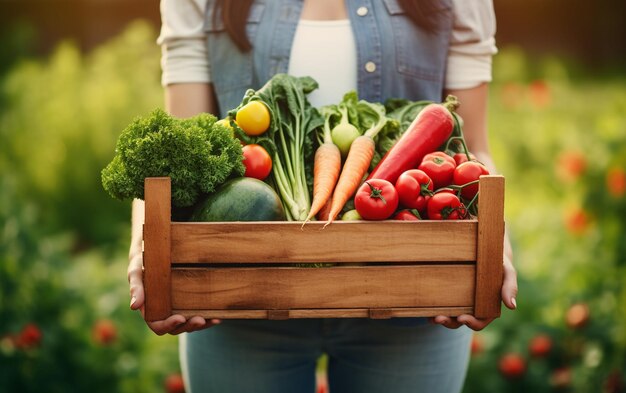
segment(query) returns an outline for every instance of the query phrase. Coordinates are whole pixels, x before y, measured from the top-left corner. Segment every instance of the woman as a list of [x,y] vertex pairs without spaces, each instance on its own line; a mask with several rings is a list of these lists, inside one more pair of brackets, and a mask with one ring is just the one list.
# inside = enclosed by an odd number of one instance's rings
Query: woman
[[[440,101],[447,94],[456,95],[462,104],[458,112],[464,118],[464,131],[469,148],[492,172],[496,171],[488,149],[486,118],[488,83],[491,79],[491,57],[496,51],[494,42],[495,24],[492,3],[487,0],[436,1],[432,0],[348,0],[344,2],[333,0],[216,0],[161,0],[163,24],[159,42],[163,48],[163,78],[167,110],[175,116],[188,117],[201,112],[211,112],[221,117],[240,102],[246,89],[258,88],[274,74],[284,71],[297,76],[310,75],[319,82],[320,88],[308,97],[314,106],[339,102],[346,91],[357,90],[360,98],[378,103],[392,97]],[[206,321],[200,317],[186,319],[179,314],[148,325],[157,334],[192,332],[181,337],[181,362],[187,387],[192,392],[302,392],[313,391],[316,359],[324,352],[329,356],[329,384],[332,392],[457,392],[461,390],[469,358],[470,329],[479,330],[491,323],[466,314],[454,318],[439,316],[426,323],[402,323],[361,319],[266,321]],[[144,298],[141,271],[141,225],[143,218],[143,202],[135,201],[133,205],[133,229],[128,272],[132,309],[143,309]],[[516,274],[511,262],[509,241],[505,243],[503,301],[508,308],[514,309],[517,290]]]

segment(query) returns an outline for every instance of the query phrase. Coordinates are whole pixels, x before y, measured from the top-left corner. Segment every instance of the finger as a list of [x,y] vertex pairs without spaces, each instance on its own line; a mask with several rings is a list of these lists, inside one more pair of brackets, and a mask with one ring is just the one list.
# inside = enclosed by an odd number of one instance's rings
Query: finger
[[205,318],[198,316],[194,316],[188,320],[185,324],[180,325],[168,334],[177,335],[186,332],[191,332],[200,330],[208,328],[216,325],[222,322],[217,319],[212,319],[208,322]]
[[128,277],[130,289],[130,308],[133,310],[137,310],[143,306],[145,297],[144,296],[143,277],[142,258],[134,258],[129,264],[128,273]]
[[511,263],[507,261],[504,264],[504,276],[502,289],[501,294],[503,301],[507,308],[513,310],[517,308],[516,299],[518,291],[517,278],[517,274],[515,269]]
[[471,329],[475,331],[479,331],[483,329],[492,322],[496,318],[478,319],[471,315],[464,314],[457,317],[457,321],[462,324],[467,326]]
[[437,316],[434,318],[434,322],[443,326],[447,328],[454,329],[456,329],[463,325],[462,324],[458,322],[456,318],[452,318],[444,316]]
[[171,316],[164,320],[151,322],[148,322],[148,325],[153,332],[160,336],[173,331],[178,327],[186,323],[186,319],[181,315],[177,314]]

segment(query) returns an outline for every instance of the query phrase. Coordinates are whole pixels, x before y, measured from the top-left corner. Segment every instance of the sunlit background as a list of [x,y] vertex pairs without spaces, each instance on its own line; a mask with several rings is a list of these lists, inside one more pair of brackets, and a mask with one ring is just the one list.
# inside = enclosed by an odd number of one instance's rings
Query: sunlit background
[[[0,0],[0,392],[141,392],[180,391],[176,338],[151,334],[138,314],[129,311],[126,275],[130,204],[114,201],[101,189],[100,170],[111,160],[117,135],[133,118],[163,105],[159,63],[160,51],[155,42],[160,22],[157,0]],[[500,53],[495,57],[490,106],[491,145],[498,166],[507,178],[506,213],[520,276],[519,310],[507,311],[485,331],[475,334],[466,392],[626,392],[626,22],[626,3],[620,1],[576,2],[561,0],[495,0]]]

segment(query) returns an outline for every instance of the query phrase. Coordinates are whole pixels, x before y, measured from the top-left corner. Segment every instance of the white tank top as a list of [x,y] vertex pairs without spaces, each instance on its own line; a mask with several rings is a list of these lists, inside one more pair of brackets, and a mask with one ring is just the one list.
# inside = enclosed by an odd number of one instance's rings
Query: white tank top
[[318,107],[330,104],[336,104],[340,102],[346,92],[357,89],[357,54],[355,40],[349,19],[341,20],[320,21],[316,20],[300,20],[297,26],[291,50],[288,74],[295,76],[309,76],[315,79],[319,84],[319,88],[307,96],[313,106]]

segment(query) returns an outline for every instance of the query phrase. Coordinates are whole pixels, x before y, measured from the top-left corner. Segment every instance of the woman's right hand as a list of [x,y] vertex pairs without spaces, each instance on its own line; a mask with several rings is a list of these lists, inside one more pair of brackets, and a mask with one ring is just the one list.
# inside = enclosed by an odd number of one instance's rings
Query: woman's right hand
[[[164,320],[150,322],[146,322],[150,329],[158,335],[170,334],[175,335],[185,332],[191,332],[211,327],[220,323],[219,319],[213,319],[209,321],[200,316],[196,316],[186,319],[183,315],[175,314]],[[145,296],[143,282],[143,259],[141,253],[139,253],[130,258],[128,270],[128,278],[130,286],[130,297],[131,295],[130,308],[133,310],[140,310],[142,317],[145,317]]]

